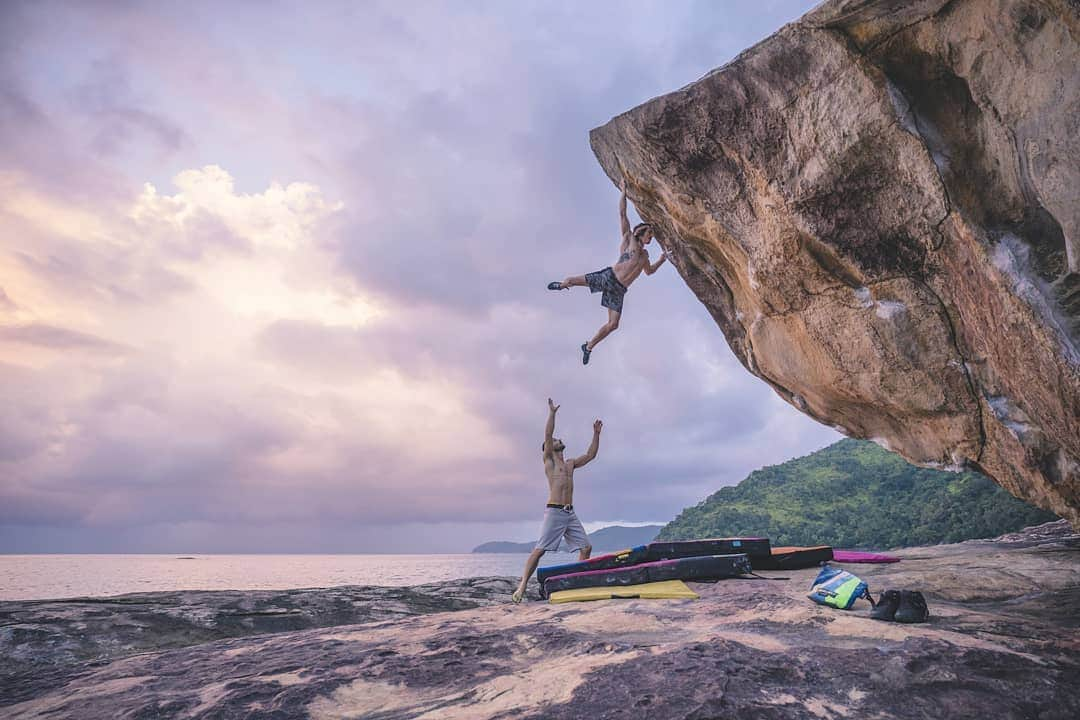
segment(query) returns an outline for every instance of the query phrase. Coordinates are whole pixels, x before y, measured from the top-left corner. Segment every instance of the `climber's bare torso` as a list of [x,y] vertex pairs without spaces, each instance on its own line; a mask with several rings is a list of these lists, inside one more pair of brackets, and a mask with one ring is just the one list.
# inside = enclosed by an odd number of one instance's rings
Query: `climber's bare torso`
[[612,269],[618,281],[627,288],[633,283],[646,267],[650,266],[648,250],[630,233],[625,231],[620,249],[620,257]]
[[552,455],[544,458],[545,471],[549,485],[548,504],[573,505],[573,489],[574,459],[563,460]]

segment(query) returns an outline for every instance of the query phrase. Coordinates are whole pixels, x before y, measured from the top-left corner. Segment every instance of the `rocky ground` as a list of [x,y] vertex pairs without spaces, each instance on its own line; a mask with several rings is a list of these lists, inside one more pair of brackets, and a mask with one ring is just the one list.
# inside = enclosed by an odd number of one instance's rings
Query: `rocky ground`
[[117,596],[38,601],[0,602],[0,652],[6,661],[0,667],[0,697],[9,701],[30,697],[70,674],[75,667],[101,665],[115,659],[143,652],[185,647],[235,637],[392,620],[415,615],[471,609],[504,601],[515,585],[510,578],[471,578],[411,587],[352,586],[271,591],[191,591],[136,593]]
[[418,588],[341,588],[270,593],[167,593],[85,601],[0,603],[4,657],[23,669],[0,689],[0,715],[11,718],[272,717],[357,718],[619,718],[765,718],[851,716],[876,717],[1075,718],[1080,714],[1080,539],[1063,521],[994,540],[905,550],[902,563],[889,566],[850,566],[878,591],[889,587],[922,589],[934,614],[926,625],[908,626],[869,620],[865,602],[847,613],[814,605],[804,597],[815,570],[769,574],[789,580],[735,580],[693,587],[703,596],[697,601],[609,601],[555,606],[540,602],[509,605],[510,579],[482,579]]

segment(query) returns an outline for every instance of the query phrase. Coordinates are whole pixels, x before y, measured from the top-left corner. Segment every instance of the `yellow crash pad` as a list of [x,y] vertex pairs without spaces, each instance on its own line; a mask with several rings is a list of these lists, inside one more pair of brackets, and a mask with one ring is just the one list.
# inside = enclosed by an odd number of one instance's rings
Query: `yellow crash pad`
[[581,588],[554,592],[548,597],[551,603],[559,603],[608,599],[669,599],[673,598],[692,599],[699,599],[699,595],[693,591],[681,580],[665,581],[626,586]]

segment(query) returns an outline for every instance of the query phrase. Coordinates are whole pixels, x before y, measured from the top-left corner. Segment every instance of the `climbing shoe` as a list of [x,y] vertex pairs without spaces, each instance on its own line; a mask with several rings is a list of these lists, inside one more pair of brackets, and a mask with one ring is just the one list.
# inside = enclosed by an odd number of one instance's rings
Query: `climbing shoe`
[[552,290],[559,290],[563,289],[562,283],[558,281],[554,281],[547,284],[547,289]]
[[893,621],[900,604],[900,592],[896,590],[886,590],[881,595],[875,607],[871,610],[870,617],[878,620]]
[[583,365],[587,365],[589,362],[591,351],[587,347],[587,342],[582,344],[581,349],[583,353]]
[[924,598],[919,591],[900,591],[899,605],[893,618],[896,622],[907,623],[918,623],[925,622],[929,615],[928,607]]

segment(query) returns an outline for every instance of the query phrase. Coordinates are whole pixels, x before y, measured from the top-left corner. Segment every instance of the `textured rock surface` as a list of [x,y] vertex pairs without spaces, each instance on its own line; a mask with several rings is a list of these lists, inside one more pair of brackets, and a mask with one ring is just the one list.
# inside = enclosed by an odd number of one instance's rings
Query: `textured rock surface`
[[656,224],[682,278],[711,312],[740,361],[798,409],[855,437],[875,439],[917,463],[937,467],[973,467],[991,476],[1009,491],[1080,525],[1080,75],[1080,6],[1068,0],[840,0],[824,4],[699,81],[615,118],[591,134],[593,149],[609,177],[628,177],[631,198],[645,219]]
[[272,591],[192,591],[137,593],[106,597],[57,600],[0,602],[0,697],[14,700],[49,686],[83,663],[98,664],[142,652],[189,646],[226,638],[389,620],[416,615],[470,609],[504,601],[517,584],[511,578],[473,578],[409,587],[350,586]]
[[1080,677],[1080,540],[1063,521],[1000,539],[901,551],[903,562],[890,566],[851,566],[875,588],[914,587],[926,592],[933,616],[928,624],[911,626],[869,620],[865,601],[849,613],[816,606],[804,597],[815,569],[784,573],[789,581],[737,580],[693,587],[703,595],[700,601],[610,601],[555,606],[534,601],[518,607],[505,602],[511,581],[502,588],[501,605],[339,627],[222,640],[193,647],[130,656],[101,665],[75,664],[61,674],[23,686],[19,698],[0,694],[0,714],[6,718],[77,717],[86,719],[128,717],[494,718],[748,718],[863,717],[886,718],[1075,718],[1080,712],[1075,678]]

